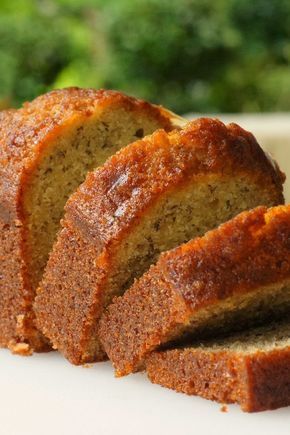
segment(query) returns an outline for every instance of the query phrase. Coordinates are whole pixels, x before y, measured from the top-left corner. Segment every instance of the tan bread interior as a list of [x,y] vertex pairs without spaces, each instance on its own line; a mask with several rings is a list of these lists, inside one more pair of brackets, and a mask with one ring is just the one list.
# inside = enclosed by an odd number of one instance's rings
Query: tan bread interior
[[252,328],[243,334],[231,336],[212,344],[203,344],[202,348],[207,351],[215,352],[222,351],[228,351],[237,352],[243,354],[252,354],[258,352],[268,352],[277,349],[284,349],[289,348],[290,353],[290,321],[288,318],[287,322],[273,322],[266,326],[258,328]]
[[[274,310],[277,306],[281,308],[275,316],[270,316],[272,320],[266,325],[253,328],[249,328],[245,331],[211,341],[206,341],[200,345],[204,350],[213,351],[224,351],[222,350],[237,352],[245,354],[249,354],[257,352],[265,352],[289,347],[290,351],[290,320],[289,316],[290,296],[290,282],[287,286],[283,286],[277,297],[278,301],[274,305]],[[268,302],[272,303],[277,299],[271,291],[264,297],[263,304]],[[283,310],[287,317],[282,320],[277,319]],[[278,320],[273,321],[274,317]],[[193,349],[197,347],[196,345]]]
[[156,119],[135,112],[131,112],[119,107],[104,110],[90,118],[80,119],[70,126],[65,128],[57,138],[50,144],[29,181],[24,198],[24,210],[27,217],[27,226],[28,230],[26,246],[27,260],[29,264],[28,270],[31,278],[32,288],[36,288],[40,280],[62,218],[64,206],[69,196],[84,180],[87,172],[100,165],[110,156],[125,145],[153,132],[160,127]]
[[161,252],[171,249],[197,236],[202,235],[209,230],[228,220],[242,211],[260,205],[273,205],[273,199],[269,200],[269,193],[242,177],[231,178],[213,175],[204,177],[198,177],[186,186],[168,193],[164,198],[160,200],[135,228],[118,249],[113,249],[116,254],[107,289],[108,303],[114,294],[121,294],[133,283],[134,279],[140,277],[158,257]]
[[[206,341],[203,347],[218,350],[230,346],[234,350],[240,350],[246,352],[252,352],[256,348],[256,344],[262,341],[261,337],[253,335],[253,337],[250,332],[239,334],[239,342],[231,338],[221,338],[218,342],[217,336],[226,337],[229,331],[238,331],[243,329],[250,330],[251,327],[256,326],[265,322],[285,317],[290,311],[290,282],[284,282],[257,289],[255,289],[250,293],[229,298],[216,304],[212,307],[198,311],[192,318],[190,323],[175,330],[171,337],[168,337],[168,342],[166,347],[186,346],[194,343],[194,337],[202,337],[207,338],[214,337],[214,344],[210,340]],[[277,343],[265,340],[263,344],[265,350],[273,348],[280,345],[277,337]],[[287,340],[290,346],[290,334]],[[238,344],[243,341],[243,347]],[[290,321],[288,328],[290,333]],[[269,326],[270,332],[273,326]]]

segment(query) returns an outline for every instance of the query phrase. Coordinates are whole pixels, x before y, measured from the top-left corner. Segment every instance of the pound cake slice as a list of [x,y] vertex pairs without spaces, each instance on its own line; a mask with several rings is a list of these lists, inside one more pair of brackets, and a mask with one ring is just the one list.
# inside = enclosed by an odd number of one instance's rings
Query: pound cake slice
[[[200,234],[235,215],[242,210],[261,204],[271,205],[282,202],[282,176],[277,167],[270,162],[251,134],[233,124],[226,126],[217,120],[201,119],[187,125],[184,129],[170,133],[161,130],[128,146],[109,159],[103,166],[88,176],[85,182],[68,201],[62,230],[54,247],[38,292],[35,305],[38,326],[58,350],[62,352],[72,363],[79,364],[103,359],[105,355],[98,338],[98,321],[103,310],[111,301],[113,296],[122,294],[133,282],[134,278],[141,276],[157,258],[160,252],[171,248]],[[114,328],[109,326],[107,339],[115,347],[120,325],[120,346],[122,346],[122,333],[126,315],[126,310],[114,323]],[[132,297],[132,332],[139,327],[137,322],[133,326],[135,298]],[[155,315],[160,315],[155,307]]]
[[25,104],[22,109],[0,112],[0,345],[9,347],[16,352],[29,351],[29,346],[37,350],[45,350],[47,343],[34,327],[32,307],[34,296],[55,237],[67,198],[85,178],[86,173],[102,163],[111,155],[123,146],[160,128],[171,130],[178,119],[165,110],[114,91],[69,88],[51,92]]
[[100,331],[101,341],[119,376],[142,369],[145,358],[155,349],[162,345],[169,345],[194,337],[206,337],[213,336],[261,322],[269,317],[278,316],[290,310],[290,205],[271,208],[260,207],[243,213],[204,235],[161,255],[157,263],[132,286],[123,297],[118,297],[101,320]]
[[239,403],[243,411],[252,412],[270,410],[290,405],[290,320],[285,318],[285,321],[250,330],[241,334],[211,342],[206,342],[188,347],[151,353],[146,362],[146,369],[150,380],[155,383],[189,395],[196,395],[223,403]]

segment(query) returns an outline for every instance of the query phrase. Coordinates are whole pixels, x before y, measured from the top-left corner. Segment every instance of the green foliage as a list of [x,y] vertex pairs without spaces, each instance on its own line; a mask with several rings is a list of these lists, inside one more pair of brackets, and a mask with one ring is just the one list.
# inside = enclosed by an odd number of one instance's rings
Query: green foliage
[[1,0],[0,7],[0,96],[14,104],[18,104],[26,99],[30,99],[52,87],[60,72],[67,67],[73,59],[77,60],[80,56],[88,59],[90,55],[85,38],[85,26],[72,16],[68,19],[65,15],[58,14],[54,3],[44,2],[37,2],[30,0],[15,0],[11,1]]
[[290,0],[77,0],[0,0],[0,97],[16,105],[48,89],[71,85],[116,88],[167,106],[181,113],[186,111],[217,112],[290,110]]

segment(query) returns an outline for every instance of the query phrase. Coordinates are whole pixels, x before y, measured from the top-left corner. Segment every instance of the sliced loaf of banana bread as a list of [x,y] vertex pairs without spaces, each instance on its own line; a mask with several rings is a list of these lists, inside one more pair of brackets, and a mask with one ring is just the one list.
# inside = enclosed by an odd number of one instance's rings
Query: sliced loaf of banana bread
[[190,395],[196,395],[223,403],[238,403],[245,412],[253,412],[270,410],[290,405],[290,322],[289,318],[282,322],[269,324],[266,326],[246,331],[240,334],[212,342],[196,343],[190,347],[180,348],[152,353],[146,362],[147,373],[152,382]]
[[[103,359],[105,355],[98,337],[99,318],[114,296],[122,294],[132,285],[134,278],[140,277],[157,258],[160,253],[205,232],[242,211],[260,204],[273,205],[283,201],[282,188],[283,177],[277,167],[271,163],[251,134],[233,124],[226,126],[217,120],[201,119],[190,123],[180,131],[169,133],[161,130],[121,150],[97,170],[89,175],[84,183],[68,201],[61,231],[52,252],[36,298],[37,325],[58,349],[72,362],[76,364]],[[127,318],[127,308],[111,321],[108,330],[106,346],[111,356],[111,345],[107,344],[111,340],[112,346],[122,346],[123,323],[127,320],[132,327],[132,343],[139,327],[134,308],[139,302],[134,297],[130,300],[133,318]],[[160,314],[156,306],[152,313],[159,318]],[[129,334],[125,338],[124,347],[130,339]],[[103,338],[107,334],[103,326]],[[142,291],[139,300],[142,304]]]
[[128,290],[123,297],[119,297],[109,306],[100,323],[100,335],[103,346],[116,369],[117,375],[124,375],[143,368],[145,358],[154,350],[169,343],[173,344],[193,337],[217,336],[231,330],[244,328],[252,324],[262,322],[269,317],[278,316],[290,310],[290,206],[279,206],[269,209],[262,207],[243,213],[204,235],[161,255],[157,263]]

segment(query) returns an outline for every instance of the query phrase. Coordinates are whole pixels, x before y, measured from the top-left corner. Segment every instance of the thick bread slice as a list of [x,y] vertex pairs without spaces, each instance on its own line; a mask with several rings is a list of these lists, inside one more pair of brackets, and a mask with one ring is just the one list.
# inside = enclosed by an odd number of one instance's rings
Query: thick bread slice
[[173,115],[163,109],[113,91],[70,88],[51,92],[40,97],[18,110],[0,112],[0,346],[8,346],[14,351],[24,352],[33,347],[37,350],[43,350],[48,347],[47,342],[34,327],[32,307],[36,288],[39,282],[63,214],[63,207],[68,197],[84,179],[87,172],[102,163],[111,155],[123,146],[160,128],[172,129],[176,120]]
[[[62,230],[55,245],[36,299],[37,324],[58,350],[75,364],[104,359],[104,354],[98,338],[98,321],[105,305],[109,304],[114,296],[122,294],[132,283],[135,278],[141,276],[157,258],[160,252],[178,245],[230,218],[242,210],[261,204],[271,205],[283,201],[281,172],[272,165],[251,134],[232,124],[227,127],[217,120],[203,119],[188,124],[181,132],[167,133],[161,130],[146,138],[128,146],[109,159],[102,167],[88,176],[85,182],[68,201]],[[114,336],[118,327],[115,323],[114,329],[108,328]]]
[[196,395],[223,403],[239,403],[243,411],[252,412],[270,410],[290,405],[290,320],[288,319],[283,322],[275,323],[224,339],[213,342],[206,342],[189,347],[151,353],[146,362],[147,373],[152,382],[190,395]]
[[239,329],[249,324],[263,321],[266,317],[280,314],[290,309],[290,206],[281,206],[269,209],[262,207],[243,213],[216,229],[169,252],[162,254],[156,264],[128,290],[124,296],[117,298],[101,321],[100,336],[104,348],[115,367],[118,375],[124,375],[142,368],[145,358],[155,349],[162,345],[187,339],[192,336],[198,337],[221,334],[228,330]]

